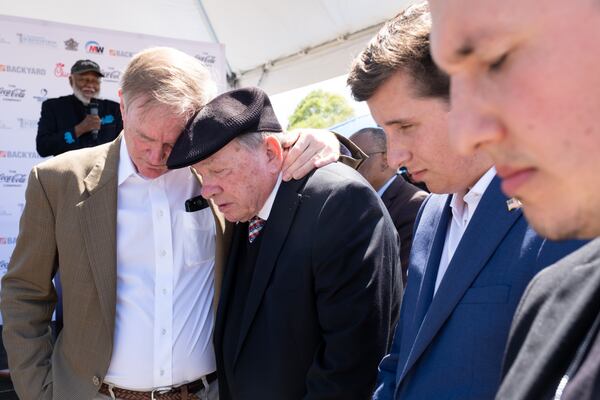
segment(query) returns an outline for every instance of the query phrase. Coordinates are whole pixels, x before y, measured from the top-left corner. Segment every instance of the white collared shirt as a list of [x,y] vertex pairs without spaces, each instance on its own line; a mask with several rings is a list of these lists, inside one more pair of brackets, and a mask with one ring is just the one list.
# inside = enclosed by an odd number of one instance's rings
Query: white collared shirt
[[212,306],[214,289],[215,223],[210,208],[194,212],[186,212],[183,205],[186,200],[199,194],[199,184],[188,168],[171,171],[155,179],[146,179],[138,174],[128,154],[124,138],[121,143],[118,173],[117,238],[117,295],[113,353],[105,381],[119,387],[137,390],[146,390],[189,382],[216,370],[212,336],[214,320]]
[[395,180],[398,176],[396,173],[395,175],[394,175],[386,181],[386,183],[378,190],[377,191],[377,195],[378,193],[379,197],[382,197],[385,192],[389,187]]
[[434,294],[437,291],[463,235],[484,193],[496,174],[495,166],[488,170],[466,194],[462,193],[454,193],[450,204],[452,213],[452,218],[449,223],[437,275]]
[[276,196],[278,190],[281,184],[282,180],[282,172],[278,176],[276,183],[265,203],[257,215],[260,218],[266,221],[268,218],[272,209]]

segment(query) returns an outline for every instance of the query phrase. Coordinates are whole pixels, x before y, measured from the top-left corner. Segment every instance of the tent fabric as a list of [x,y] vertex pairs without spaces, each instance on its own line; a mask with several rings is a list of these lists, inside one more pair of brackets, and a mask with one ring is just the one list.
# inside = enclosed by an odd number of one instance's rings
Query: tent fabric
[[414,1],[410,0],[307,0],[303,1],[251,0],[107,0],[97,3],[82,2],[74,0],[10,0],[2,3],[0,14],[38,19],[107,29],[198,41],[219,42],[224,44],[231,75],[236,78],[238,86],[257,85],[272,94],[328,79],[346,73],[351,60],[364,46],[385,20],[395,15]]

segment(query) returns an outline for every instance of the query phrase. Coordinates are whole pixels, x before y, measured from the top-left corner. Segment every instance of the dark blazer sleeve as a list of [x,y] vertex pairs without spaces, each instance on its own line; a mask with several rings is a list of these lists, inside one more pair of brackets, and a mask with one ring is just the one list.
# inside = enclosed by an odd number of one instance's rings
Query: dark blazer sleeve
[[399,249],[395,230],[376,193],[365,185],[350,183],[347,190],[334,190],[326,201],[315,226],[320,227],[313,237],[312,252],[318,320],[323,334],[323,342],[306,377],[307,393],[305,399],[363,399],[370,398],[376,379],[378,363],[386,351],[397,315],[402,291],[402,286],[398,255]]
[[72,150],[80,148],[79,144],[75,141],[71,144],[67,143],[64,136],[67,131],[71,132],[74,139],[75,139],[74,129],[74,125],[66,129],[61,129],[59,122],[59,114],[63,108],[62,112],[68,112],[64,109],[69,105],[58,99],[50,99],[42,102],[41,115],[38,124],[38,130],[36,138],[36,148],[41,157],[45,157],[60,154]]
[[[395,328],[394,336],[390,353],[384,357],[379,365],[379,372],[377,380],[377,388],[373,396],[373,400],[393,400],[396,387],[396,378],[398,366],[399,356],[402,341],[401,334],[401,329],[398,329],[399,323]],[[417,212],[411,237],[417,228],[421,218],[423,210],[429,198],[425,197],[422,204]]]
[[400,237],[401,249],[400,257],[402,266],[403,278],[404,284],[406,285],[409,256],[412,244],[413,231],[415,219],[422,204],[428,194],[415,186],[405,181],[401,177],[397,177],[389,188],[383,193],[382,200],[388,210]]

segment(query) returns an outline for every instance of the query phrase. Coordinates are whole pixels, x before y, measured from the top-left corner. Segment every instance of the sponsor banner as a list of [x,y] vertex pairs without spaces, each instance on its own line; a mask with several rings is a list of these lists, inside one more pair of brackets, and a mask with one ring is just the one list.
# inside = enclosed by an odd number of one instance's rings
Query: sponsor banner
[[28,176],[32,167],[45,160],[37,155],[35,140],[42,103],[47,99],[72,94],[68,78],[71,66],[79,59],[89,59],[98,63],[105,76],[102,80],[100,97],[118,101],[119,82],[129,60],[138,52],[149,47],[162,46],[174,47],[200,60],[211,72],[221,91],[226,90],[224,47],[220,45],[106,30],[17,17],[0,15],[0,278],[11,255],[18,232],[18,223],[23,207]]

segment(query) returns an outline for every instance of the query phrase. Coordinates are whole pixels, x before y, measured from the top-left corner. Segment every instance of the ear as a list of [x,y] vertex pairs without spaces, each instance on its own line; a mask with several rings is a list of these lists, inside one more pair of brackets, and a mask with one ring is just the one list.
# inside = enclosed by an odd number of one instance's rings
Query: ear
[[278,173],[280,172],[283,162],[283,149],[278,139],[274,136],[268,136],[265,140],[264,144],[265,146],[266,154],[269,167],[272,167]]
[[73,79],[72,75],[69,75],[68,79],[69,81],[70,86],[73,87],[74,83],[73,84]]

